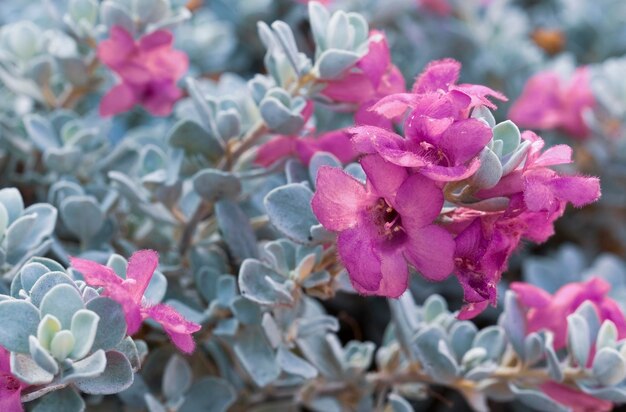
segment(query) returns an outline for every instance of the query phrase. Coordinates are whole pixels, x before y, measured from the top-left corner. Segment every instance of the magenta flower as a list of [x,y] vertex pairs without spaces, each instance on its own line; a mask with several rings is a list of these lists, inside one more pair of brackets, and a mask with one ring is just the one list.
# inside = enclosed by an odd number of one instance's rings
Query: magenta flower
[[463,114],[466,118],[471,109],[479,105],[483,105],[492,109],[497,107],[490,101],[490,97],[504,101],[508,99],[501,93],[482,85],[468,84],[457,84],[460,74],[461,64],[453,59],[444,59],[430,62],[422,73],[417,78],[412,89],[412,93],[398,93],[386,96],[369,109],[391,120],[406,112],[407,108],[414,108],[420,101],[423,95],[432,93],[439,94],[451,93],[453,98],[457,97],[464,100],[463,95],[470,97],[470,103],[465,105]]
[[566,407],[570,408],[571,412],[607,412],[613,410],[614,406],[612,402],[594,397],[569,386],[551,381],[541,384],[539,388],[547,395]]
[[21,400],[21,391],[28,386],[12,375],[10,365],[10,353],[5,348],[0,346],[0,411],[7,412],[23,412],[23,408]]
[[377,153],[386,160],[397,165],[416,168],[422,174],[436,181],[455,181],[462,180],[474,174],[480,165],[477,156],[492,137],[492,129],[481,120],[464,118],[463,112],[470,106],[472,100],[469,96],[459,92],[442,94],[429,93],[416,100],[414,109],[405,122],[404,137],[384,129],[372,126],[361,126],[350,129],[353,134],[353,140],[358,151],[365,153]]
[[294,156],[298,157],[302,163],[307,165],[315,153],[320,152],[328,152],[334,155],[343,163],[348,163],[356,158],[357,154],[351,144],[349,135],[344,129],[328,132],[316,137],[277,136],[259,147],[255,161],[259,165],[266,167],[285,157]]
[[503,95],[484,86],[465,84],[457,85],[461,64],[453,59],[445,59],[430,63],[416,80],[411,93],[398,93],[387,96],[381,99],[369,109],[378,115],[389,120],[396,120],[410,109],[411,111],[404,124],[404,137],[383,128],[371,126],[362,126],[351,129],[356,149],[362,153],[377,153],[387,161],[401,166],[416,168],[422,174],[434,180],[446,182],[466,179],[477,171],[480,165],[477,156],[490,140],[492,136],[491,128],[479,119],[468,118],[472,108],[479,105],[495,108],[489,97],[506,100]]
[[126,30],[119,26],[115,26],[111,29],[110,38],[102,42],[98,46],[97,54],[99,59],[112,70],[119,75],[121,82],[115,86],[103,97],[100,107],[100,115],[105,116],[110,116],[130,110],[134,105],[141,105],[154,116],[165,116],[171,113],[173,105],[182,95],[182,91],[177,87],[176,83],[188,69],[188,57],[184,53],[172,49],[173,37],[170,32],[163,30],[153,32],[136,41]]
[[192,353],[195,347],[195,343],[191,334],[199,330],[201,326],[187,320],[173,308],[164,304],[155,304],[146,300],[144,293],[158,265],[158,254],[151,250],[142,250],[133,254],[128,263],[126,279],[122,279],[109,267],[88,260],[72,257],[71,262],[72,267],[81,272],[87,284],[91,286],[104,288],[104,295],[120,303],[124,309],[127,325],[127,333],[131,335],[137,332],[143,320],[151,318],[161,325],[172,341],[180,350],[186,353]]
[[583,118],[583,113],[587,110],[594,107],[595,101],[590,83],[589,67],[581,67],[576,69],[569,81],[565,82],[556,72],[546,71],[538,73],[528,80],[520,97],[513,105],[509,112],[509,117],[515,122],[524,127],[540,129],[559,129],[574,137],[583,138],[588,136],[589,130]]
[[522,139],[532,143],[525,163],[513,172],[506,176],[493,188],[479,191],[476,196],[482,199],[501,196],[511,197],[516,194],[522,195],[526,210],[533,212],[544,212],[560,216],[567,202],[571,203],[577,207],[581,207],[597,200],[600,196],[600,187],[598,178],[582,176],[562,176],[547,167],[557,165],[571,163],[571,148],[565,145],[554,146],[542,153],[544,142],[540,137],[529,131],[522,133]]
[[567,322],[564,321],[568,315],[574,313],[583,302],[588,301],[593,305],[600,321],[610,320],[616,325],[619,340],[626,337],[626,319],[618,304],[608,296],[610,285],[604,279],[593,277],[584,282],[570,283],[562,287],[553,295],[531,284],[519,282],[512,283],[510,287],[516,294],[526,311],[528,333],[543,330],[548,330],[554,333],[554,346],[556,350],[565,347],[567,336]]
[[312,201],[312,208],[322,225],[327,229],[338,233],[337,246],[339,255],[345,266],[355,289],[361,294],[399,297],[408,287],[408,263],[429,280],[442,281],[452,272],[454,243],[449,233],[433,223],[440,213],[443,203],[443,194],[435,183],[418,174],[409,175],[407,169],[394,165],[375,155],[362,157],[361,164],[367,176],[367,183],[363,184],[340,169],[324,166],[318,172],[316,185],[317,189]]

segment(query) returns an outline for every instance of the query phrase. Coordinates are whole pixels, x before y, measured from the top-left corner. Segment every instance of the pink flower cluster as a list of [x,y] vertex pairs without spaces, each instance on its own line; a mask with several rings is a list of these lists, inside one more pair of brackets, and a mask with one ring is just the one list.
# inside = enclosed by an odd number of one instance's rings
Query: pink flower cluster
[[[552,234],[554,220],[561,216],[568,202],[580,207],[596,200],[600,193],[598,180],[594,178],[560,175],[549,167],[571,162],[571,148],[557,145],[543,152],[544,141],[532,132],[525,132],[521,138],[531,146],[518,166],[490,189],[472,189],[470,179],[480,168],[479,155],[492,139],[492,129],[483,121],[469,116],[476,106],[496,107],[488,98],[505,99],[503,95],[485,86],[458,83],[460,63],[447,59],[431,63],[417,79],[410,93],[396,93],[385,96],[369,109],[393,124],[403,122],[403,135],[398,134],[390,127],[364,125],[350,129],[353,146],[359,154],[367,179],[364,183],[335,168],[323,167],[319,170],[312,207],[321,224],[327,229],[338,233],[337,245],[339,256],[347,269],[355,289],[363,294],[397,297],[407,289],[409,264],[428,280],[439,281],[454,273],[463,287],[466,304],[460,314],[460,318],[471,318],[496,301],[496,286],[509,258],[522,239],[543,242]],[[466,186],[471,190],[474,202],[488,201],[494,198],[505,201],[503,207],[488,211],[473,209],[466,204],[456,204],[454,198],[447,198],[450,207],[443,210],[445,193]]]
[[145,299],[144,293],[158,265],[158,254],[151,250],[142,250],[133,254],[129,260],[125,279],[120,278],[111,268],[92,261],[78,258],[71,258],[71,266],[82,273],[87,284],[91,286],[104,288],[104,294],[122,305],[125,315],[127,326],[127,334],[132,335],[138,331],[143,320],[151,318],[161,325],[172,341],[180,350],[186,353],[191,353],[195,348],[195,343],[191,334],[199,330],[201,326],[187,320],[173,308],[165,304],[156,304]]
[[513,121],[524,127],[539,129],[559,129],[573,137],[582,139],[588,136],[589,130],[583,118],[584,111],[595,106],[595,100],[590,83],[590,73],[588,67],[579,67],[567,82],[556,72],[548,71],[538,73],[528,80],[520,97],[510,109],[509,116]]
[[[551,331],[554,335],[554,348],[557,350],[566,347],[568,323],[564,320],[573,313],[585,302],[590,302],[596,313],[600,323],[609,320],[615,324],[618,334],[618,339],[626,338],[626,318],[616,301],[607,296],[610,289],[610,284],[599,278],[593,277],[585,282],[578,282],[565,285],[551,295],[542,289],[530,284],[519,282],[512,283],[510,287],[516,294],[518,299],[526,313],[527,333],[543,330]],[[613,406],[611,402],[595,398],[569,386],[555,382],[550,381],[541,385],[540,389],[553,399],[577,412],[592,411],[607,411],[612,410]],[[596,349],[592,347],[588,363],[587,367],[592,364]]]
[[105,116],[115,115],[129,110],[136,105],[141,105],[151,114],[155,116],[165,116],[170,114],[174,103],[182,96],[182,92],[177,86],[177,81],[184,75],[188,68],[188,58],[186,54],[172,49],[173,37],[170,32],[163,30],[153,32],[136,41],[123,27],[115,26],[111,29],[110,38],[100,43],[97,50],[97,55],[101,62],[119,75],[121,82],[115,86],[103,97],[100,107],[100,115]]

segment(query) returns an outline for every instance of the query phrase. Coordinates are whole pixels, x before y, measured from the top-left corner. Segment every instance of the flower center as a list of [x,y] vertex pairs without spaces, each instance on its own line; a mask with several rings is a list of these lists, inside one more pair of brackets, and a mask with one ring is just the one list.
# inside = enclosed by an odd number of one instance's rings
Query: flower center
[[423,141],[419,143],[421,147],[424,151],[424,155],[430,158],[433,163],[443,165],[450,166],[451,164],[450,160],[446,154],[439,148],[427,142]]
[[375,220],[381,234],[389,239],[391,239],[405,232],[403,228],[400,214],[383,198],[379,198],[374,209]]

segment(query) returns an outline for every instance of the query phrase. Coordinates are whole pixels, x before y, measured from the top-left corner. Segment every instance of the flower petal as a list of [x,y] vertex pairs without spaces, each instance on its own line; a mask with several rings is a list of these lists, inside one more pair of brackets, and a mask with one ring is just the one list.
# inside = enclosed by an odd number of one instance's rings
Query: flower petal
[[149,283],[158,265],[158,252],[147,249],[135,252],[130,258],[127,269],[127,274],[126,278],[134,281],[133,285],[129,289],[130,294],[134,301],[140,302]]
[[187,320],[172,307],[164,304],[160,304],[143,309],[144,316],[150,317],[161,325],[176,346],[184,352],[189,353],[193,351],[195,347],[191,334],[201,329],[201,326],[193,322]]
[[89,260],[75,257],[70,257],[70,262],[71,266],[82,274],[87,284],[91,286],[96,286],[108,288],[112,287],[119,286],[123,283],[123,279],[118,276],[113,269]]
[[406,169],[388,162],[381,157],[376,155],[369,155],[363,157],[360,162],[367,177],[367,185],[372,188],[372,193],[379,197],[382,197],[393,203],[400,187],[408,177],[408,173]]
[[324,227],[329,230],[336,231],[341,231],[353,227],[358,223],[361,214],[368,202],[369,197],[365,189],[364,185],[348,174],[341,169],[328,166],[322,166],[318,172],[316,182],[316,191],[311,202],[312,210]]
[[408,275],[409,277],[407,262],[399,249],[393,253],[381,253],[381,270],[382,278],[376,295],[393,298],[397,298],[407,290],[408,286]]
[[442,281],[452,273],[454,266],[453,262],[454,242],[450,234],[444,229],[436,225],[430,225],[413,232],[409,231],[409,238],[405,248],[405,256],[408,260],[425,279],[432,281]]
[[450,86],[454,85],[458,80],[461,68],[461,63],[453,59],[449,58],[430,62],[416,80],[412,90],[415,93],[422,93],[431,92],[439,90],[448,91]]
[[375,295],[379,290],[382,280],[381,260],[379,256],[379,248],[371,234],[371,229],[364,224],[354,228],[346,230],[340,233],[337,240],[337,247],[340,258],[347,270],[353,286],[358,293],[365,295]]
[[395,201],[392,206],[396,209],[401,216],[403,225],[410,231],[429,225],[438,217],[444,202],[443,194],[440,188],[431,180],[419,174],[414,174],[405,179],[397,190]]
[[125,83],[122,83],[115,86],[106,93],[103,97],[100,104],[99,111],[100,115],[104,117],[115,115],[125,112],[133,108],[133,107],[137,102],[134,91],[131,86]]

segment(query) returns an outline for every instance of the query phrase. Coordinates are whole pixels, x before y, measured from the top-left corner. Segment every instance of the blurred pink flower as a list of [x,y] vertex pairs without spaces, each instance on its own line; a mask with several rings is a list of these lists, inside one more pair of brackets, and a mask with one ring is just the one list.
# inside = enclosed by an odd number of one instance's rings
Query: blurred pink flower
[[357,154],[351,144],[349,135],[344,129],[328,132],[315,137],[276,136],[267,142],[259,147],[255,161],[259,165],[266,167],[285,157],[294,156],[298,157],[303,164],[308,165],[313,155],[318,152],[327,152],[333,154],[344,164],[349,162],[355,159]]
[[441,281],[451,273],[453,267],[452,258],[454,243],[450,234],[444,229],[433,223],[440,213],[443,203],[443,194],[436,184],[420,174],[409,175],[408,169],[389,163],[375,154],[363,157],[361,163],[367,177],[365,185],[339,168],[324,166],[318,172],[316,185],[317,189],[312,201],[313,211],[325,228],[338,233],[337,247],[339,255],[347,270],[354,287],[360,294],[399,297],[408,288],[408,272],[407,263],[413,266],[425,278],[434,281]]
[[171,113],[173,105],[182,95],[182,91],[177,87],[176,83],[188,69],[188,57],[182,52],[172,49],[173,37],[170,32],[163,30],[153,32],[136,41],[126,30],[119,26],[115,26],[111,29],[110,38],[101,42],[98,46],[97,54],[99,59],[121,78],[121,82],[114,86],[102,99],[99,112],[103,116],[110,116],[130,110],[136,104],[141,105],[154,116],[165,116]]
[[10,365],[10,353],[5,348],[0,346],[0,411],[7,412],[20,412],[24,411],[21,400],[21,391],[28,386],[12,375]]
[[427,9],[441,16],[449,16],[452,12],[452,8],[450,4],[449,4],[447,0],[418,0],[418,4]]
[[549,381],[540,385],[540,389],[547,395],[561,404],[570,408],[571,412],[607,412],[613,410],[614,405],[610,401],[599,399],[584,393],[574,388],[553,381]]
[[584,111],[594,107],[595,101],[590,84],[590,73],[588,67],[579,67],[567,82],[555,72],[548,71],[540,72],[529,79],[517,101],[513,104],[509,112],[510,119],[524,127],[540,129],[559,129],[575,138],[584,138],[588,136],[589,130],[583,118]]
[[146,300],[144,293],[158,265],[158,254],[151,250],[142,250],[133,254],[129,260],[127,270],[126,279],[122,279],[109,267],[88,260],[72,257],[71,262],[72,267],[81,272],[88,286],[104,287],[104,295],[120,303],[124,310],[126,318],[128,336],[137,332],[143,320],[151,318],[161,325],[172,341],[180,350],[186,353],[192,353],[195,347],[195,343],[191,334],[199,330],[201,326],[192,322],[188,321],[173,308],[164,304],[154,304]]
[[567,338],[567,316],[575,312],[583,302],[588,301],[593,305],[600,321],[611,320],[617,328],[619,340],[626,337],[626,319],[618,304],[607,295],[611,285],[599,277],[593,277],[586,281],[570,283],[562,287],[553,295],[540,288],[530,284],[521,282],[513,282],[510,287],[516,294],[521,304],[526,309],[527,325],[527,333],[543,330],[548,330],[554,333],[554,346],[556,350],[565,347]]

